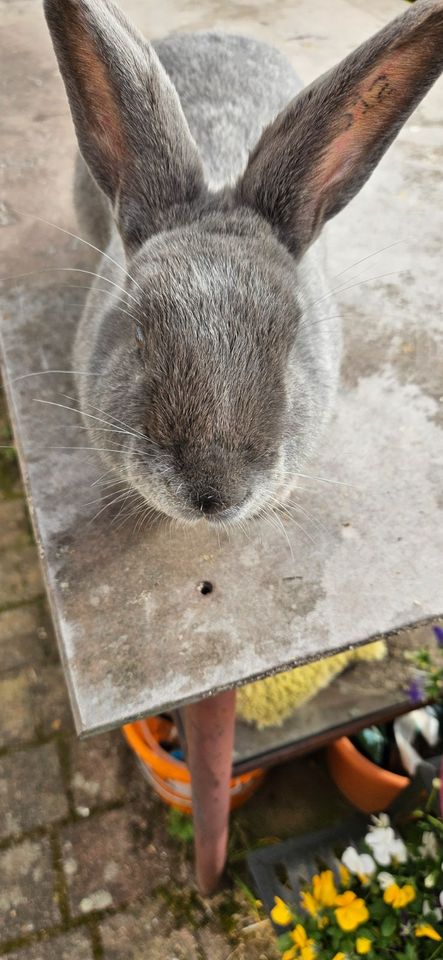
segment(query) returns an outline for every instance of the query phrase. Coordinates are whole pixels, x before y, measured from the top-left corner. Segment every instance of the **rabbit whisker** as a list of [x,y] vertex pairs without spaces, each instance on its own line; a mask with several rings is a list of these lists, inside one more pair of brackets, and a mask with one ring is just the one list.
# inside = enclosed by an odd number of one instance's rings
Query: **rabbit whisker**
[[88,371],[79,371],[70,369],[62,370],[54,370],[45,370],[35,371],[25,374],[16,377],[10,380],[11,384],[31,377],[50,374],[65,374],[80,375],[100,377],[102,376],[101,373],[92,373]]
[[123,447],[119,449],[117,448],[110,449],[108,448],[103,448],[82,446],[70,445],[72,446],[58,445],[53,445],[47,449],[60,450],[76,450],[98,452],[116,453],[127,454],[127,449]]
[[21,279],[47,272],[76,272],[95,277],[109,283],[124,294],[138,305],[138,300],[123,287],[105,276],[82,268],[64,267],[51,267],[19,274],[5,276],[0,278],[3,281]]
[[355,267],[356,267],[381,253],[391,249],[396,246],[409,241],[414,237],[404,237],[406,238],[399,239],[389,244],[374,251],[349,265],[338,273],[332,276],[330,280],[334,280]]
[[97,512],[88,522],[88,524],[91,524],[97,520],[100,515],[104,513],[105,510],[119,502],[123,497],[127,497],[128,494],[126,490],[124,494],[120,494],[113,500],[104,504]]
[[299,478],[305,479],[332,484],[335,485],[344,486],[352,488],[356,488],[356,485],[351,483],[312,475],[307,475],[303,473],[295,473],[291,475],[291,479]]
[[[78,289],[87,291],[91,294],[95,295],[98,294],[102,294],[112,298],[113,303],[117,302],[126,306],[131,306],[122,298],[109,289],[105,289],[78,284],[70,284],[64,283],[60,285],[60,289]],[[128,315],[137,322],[142,323],[133,314],[126,311]],[[81,304],[70,304],[77,307]],[[118,307],[123,312],[125,312],[122,307]],[[136,309],[133,306],[132,309]]]
[[[105,477],[109,476],[109,474],[114,472],[114,468],[109,468],[95,480],[87,486],[90,487],[98,485],[106,485],[114,481],[111,480],[105,481],[104,484],[101,483]],[[121,479],[115,478],[115,482],[123,482]]]
[[[122,427],[115,427],[115,431],[130,436],[143,439],[146,443],[153,443],[150,439],[143,434],[133,430],[124,422],[103,411],[98,407],[90,403],[86,405],[112,419],[106,420],[89,413],[86,411],[77,407],[65,405],[60,403],[39,398],[33,398],[33,401],[55,406],[74,412],[81,416],[84,416],[105,424],[109,428],[114,428],[113,420]],[[78,400],[70,395],[61,394],[64,398],[70,400],[73,404],[78,403]]]
[[[74,412],[82,416],[88,417],[98,422],[107,424],[110,422],[90,414],[77,408],[56,402],[38,398],[32,398],[33,402],[37,402],[49,405],[51,405]],[[130,435],[134,435],[118,427],[114,428],[111,424],[112,432]],[[75,427],[81,429],[89,429],[84,425],[63,425],[63,429]],[[102,432],[107,432],[102,427]],[[66,399],[72,399],[74,398],[68,397]]]
[[133,493],[134,489],[128,486],[125,480],[125,488],[118,490],[115,489],[107,493],[102,493],[99,497],[84,502],[84,506],[89,506],[93,505],[97,503],[103,503],[110,500],[112,498],[118,496],[124,497],[128,492]]
[[138,533],[143,527],[145,523],[148,519],[155,512],[152,507],[148,505],[145,509],[140,511],[140,515],[138,520],[136,522],[134,530],[134,533]]
[[270,498],[277,508],[285,512],[290,519],[294,519],[292,514],[294,510],[298,510],[312,523],[322,530],[326,530],[326,526],[317,518],[311,514],[301,505],[297,502],[291,500],[285,501],[281,501],[277,498],[271,496]]
[[306,307],[314,307],[324,302],[331,297],[355,288],[357,286],[396,275],[401,275],[408,272],[407,268],[403,268],[374,276],[368,278],[364,278],[348,285],[334,288],[322,297],[307,304]]
[[[113,415],[109,414],[107,411],[103,411],[101,408],[96,405],[91,403],[87,403],[86,405],[107,417],[112,421],[122,426],[127,430],[131,430],[130,426],[123,421]],[[142,433],[138,431],[131,431],[132,435],[142,439],[146,442],[154,445],[152,440]],[[77,402],[76,399],[68,395],[63,395],[64,397],[74,402]],[[78,412],[83,413],[80,409]]]
[[272,514],[275,518],[277,523],[287,542],[291,556],[293,563],[295,559],[294,557],[292,545],[286,530],[280,516],[279,516],[277,511],[273,507],[269,505],[269,509],[271,510]]
[[124,517],[124,512],[126,508],[127,503],[133,499],[134,499],[131,495],[131,491],[129,490],[123,500],[123,501],[116,514],[110,521],[110,526],[113,526],[122,515],[122,513]]
[[18,210],[17,213],[22,216],[31,218],[47,225],[84,244],[97,252],[107,259],[110,262],[123,271],[130,281],[131,280],[141,291],[142,289],[140,285],[128,272],[125,267],[105,252],[87,240],[63,228],[56,224],[36,215]]

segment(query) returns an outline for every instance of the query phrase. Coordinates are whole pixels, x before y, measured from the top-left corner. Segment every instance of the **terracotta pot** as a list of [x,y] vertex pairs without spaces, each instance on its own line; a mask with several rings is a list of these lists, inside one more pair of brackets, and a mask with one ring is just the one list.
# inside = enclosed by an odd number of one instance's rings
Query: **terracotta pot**
[[[128,743],[135,753],[142,771],[156,792],[167,804],[184,813],[192,814],[191,778],[189,770],[185,762],[172,756],[160,746],[160,741],[167,740],[172,723],[162,717],[149,717],[142,720],[123,726],[122,731]],[[231,778],[230,789],[230,808],[234,809],[244,803],[255,791],[264,778],[266,772],[260,768]]]
[[342,737],[333,742],[328,748],[327,754],[329,771],[336,785],[348,800],[362,811],[366,813],[373,813],[385,810],[403,789],[409,785],[410,781],[408,777],[393,773],[378,766],[361,754],[348,737]]

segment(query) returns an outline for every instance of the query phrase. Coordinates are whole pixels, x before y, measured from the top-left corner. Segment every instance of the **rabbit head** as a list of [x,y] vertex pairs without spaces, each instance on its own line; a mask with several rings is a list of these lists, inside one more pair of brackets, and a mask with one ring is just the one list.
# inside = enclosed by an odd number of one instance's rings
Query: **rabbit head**
[[[127,274],[117,274],[121,295],[90,325],[90,342],[83,343],[83,363],[104,376],[82,380],[81,399],[105,410],[111,424],[123,423],[118,454],[108,454],[112,467],[156,509],[183,520],[241,521],[290,488],[295,474],[314,446],[331,404],[334,378],[329,359],[338,345],[321,337],[310,312],[304,280],[306,253],[326,221],[342,209],[363,185],[396,134],[443,68],[443,0],[421,0],[292,100],[262,134],[236,184],[215,192],[206,185],[203,165],[174,88],[152,47],[134,30],[110,0],[45,0],[46,14],[70,104],[81,152],[100,190],[107,197],[125,251]],[[101,439],[100,424],[90,425],[94,436]]]

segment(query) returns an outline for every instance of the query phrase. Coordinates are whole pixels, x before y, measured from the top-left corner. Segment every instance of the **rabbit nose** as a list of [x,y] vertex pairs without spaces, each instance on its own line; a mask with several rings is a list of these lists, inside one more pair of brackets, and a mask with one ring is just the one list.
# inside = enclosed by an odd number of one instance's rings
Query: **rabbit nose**
[[220,510],[223,506],[222,502],[215,494],[205,493],[200,495],[196,498],[197,508],[205,515],[215,513]]
[[195,503],[200,512],[206,516],[213,515],[227,511],[231,508],[240,507],[245,501],[251,492],[248,490],[246,494],[239,497],[226,497],[222,500],[218,494],[206,493],[197,495],[195,499]]

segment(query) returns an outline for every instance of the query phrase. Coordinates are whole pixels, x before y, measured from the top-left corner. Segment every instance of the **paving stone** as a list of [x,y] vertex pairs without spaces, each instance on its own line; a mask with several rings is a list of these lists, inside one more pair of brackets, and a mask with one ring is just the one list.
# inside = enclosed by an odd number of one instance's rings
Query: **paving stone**
[[[235,948],[227,955],[226,960],[245,960],[281,960],[281,952],[278,950],[275,935],[270,931],[264,935],[258,934],[254,936],[250,935],[243,935],[244,939],[241,939]],[[209,952],[206,960],[219,960],[216,956],[213,958]]]
[[7,953],[7,960],[93,960],[93,955],[90,942],[87,936],[83,932],[75,931],[64,936],[47,939],[18,951],[19,952]]
[[5,671],[40,662],[47,656],[52,654],[52,632],[48,620],[48,612],[38,603],[3,611],[0,615],[0,671]]
[[0,758],[0,838],[24,832],[34,827],[43,825],[60,819],[67,815],[68,807],[62,781],[57,751],[54,744],[50,743],[10,754]]
[[198,942],[203,951],[204,960],[280,960],[281,954],[278,948],[274,931],[270,922],[259,922],[256,926],[251,918],[247,925],[242,931],[240,925],[237,932],[241,939],[235,947],[225,936],[209,927],[203,927],[196,934]]
[[104,950],[104,960],[167,960],[200,960],[201,956],[196,938],[189,929],[172,930],[170,918],[158,902],[110,918],[103,922],[100,928]]
[[25,504],[25,500],[21,498],[0,502],[0,546],[2,551],[12,547],[18,549],[22,546],[28,546],[31,541],[30,525]]
[[14,743],[31,741],[36,735],[47,736],[60,730],[70,733],[73,729],[72,713],[62,670],[59,664],[37,664],[19,672],[0,677],[0,747]]
[[197,937],[199,944],[203,951],[204,956],[210,960],[225,960],[232,955],[233,946],[224,936],[208,927],[203,927],[197,932]]
[[120,732],[114,732],[82,741],[73,741],[71,753],[72,789],[75,805],[92,808],[99,805],[123,799],[128,796],[128,775],[132,772],[128,769],[132,764],[132,757],[128,757],[127,746]]
[[40,930],[60,922],[60,917],[54,887],[51,853],[48,839],[38,841],[26,840],[5,850],[0,853],[0,935],[3,942]]
[[73,915],[77,916],[135,900],[151,892],[157,885],[169,883],[174,862],[163,849],[159,853],[147,840],[148,825],[145,820],[129,807],[109,812],[78,823],[61,831],[63,863],[71,907]]
[[66,684],[61,666],[57,663],[49,665],[36,665],[33,674],[32,696],[38,734],[45,736],[60,730],[68,732],[73,732],[73,719]]
[[19,742],[29,741],[34,735],[34,718],[31,699],[32,691],[32,676],[30,670],[23,670],[17,674],[0,678],[0,747]]
[[[43,585],[38,558],[37,550],[34,545],[26,545],[19,548],[15,547],[0,551],[0,607],[14,603],[25,602],[43,594]],[[6,501],[7,506],[11,501]]]
[[11,443],[11,436],[8,418],[7,419],[5,399],[0,380],[0,503],[5,502],[11,502],[10,497],[18,494],[23,493],[20,482],[18,465],[16,457],[12,450],[1,449],[1,445],[6,445]]

